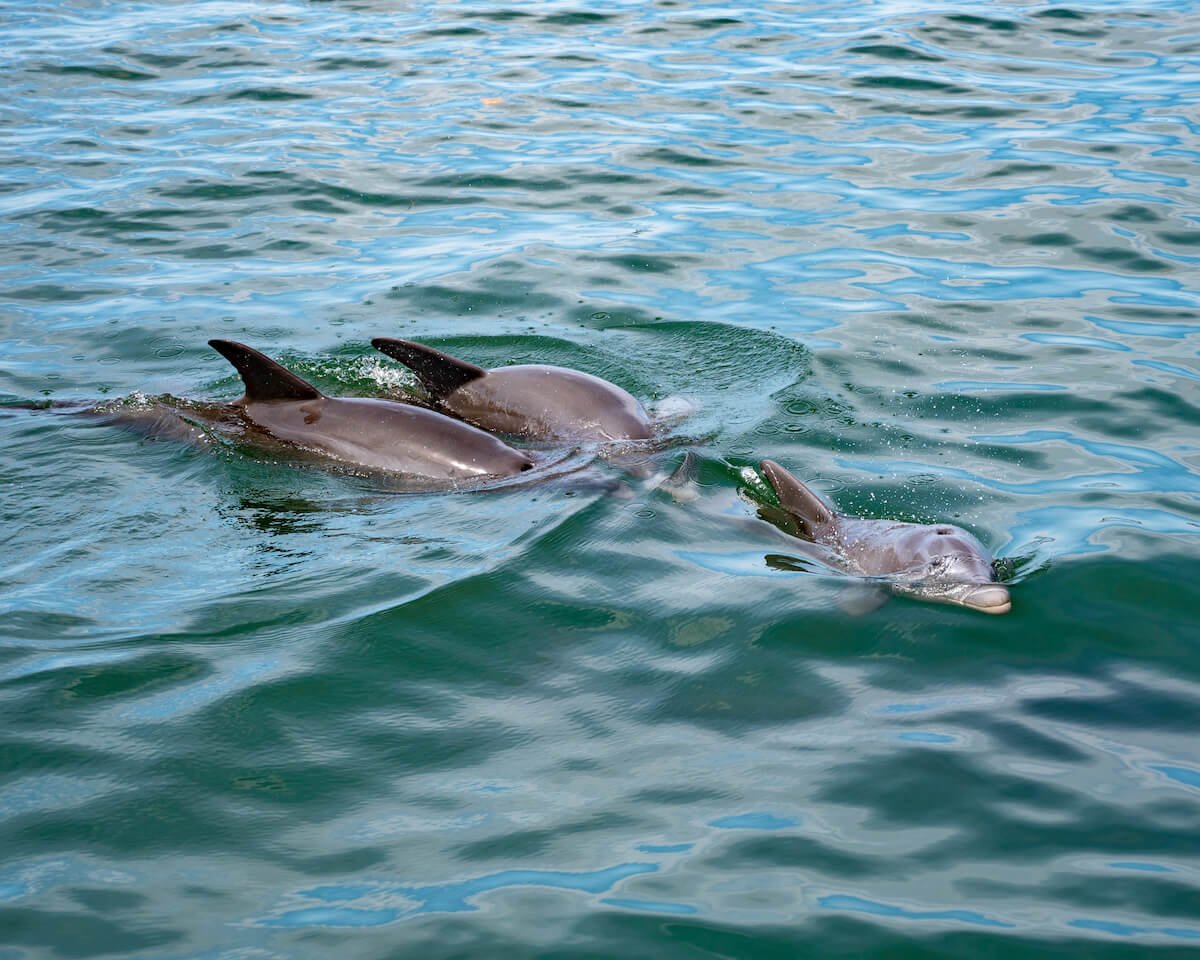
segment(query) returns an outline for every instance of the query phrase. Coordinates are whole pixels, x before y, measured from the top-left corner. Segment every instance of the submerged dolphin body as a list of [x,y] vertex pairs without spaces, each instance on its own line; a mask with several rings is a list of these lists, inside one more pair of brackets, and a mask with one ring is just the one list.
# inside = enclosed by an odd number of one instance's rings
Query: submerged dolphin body
[[567,368],[542,364],[518,365],[486,370],[421,344],[396,338],[375,338],[372,346],[412,369],[437,407],[484,429],[536,440],[586,440],[607,441],[651,438],[654,426],[641,404],[625,390],[598,377]]
[[233,404],[251,424],[276,439],[346,463],[454,485],[459,482],[515,475],[534,466],[531,458],[480,429],[425,408],[382,399],[329,397],[263,354],[237,342],[211,339],[209,344],[233,364],[245,383],[245,395]]
[[[918,524],[887,520],[863,519],[838,514],[798,479],[772,460],[763,460],[760,467],[778,498],[784,515],[796,525],[798,536],[831,549],[835,561],[849,572],[868,577],[885,578],[891,591],[923,600],[954,604],[993,614],[1009,613],[1011,601],[1008,589],[996,581],[990,554],[971,533],[950,524]],[[761,508],[759,513],[768,519],[773,508]]]

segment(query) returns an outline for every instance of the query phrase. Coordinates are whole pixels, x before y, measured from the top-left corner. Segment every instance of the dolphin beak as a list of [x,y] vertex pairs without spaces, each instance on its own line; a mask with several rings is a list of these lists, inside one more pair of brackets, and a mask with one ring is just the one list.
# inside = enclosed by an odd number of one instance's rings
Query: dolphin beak
[[973,588],[961,598],[960,602],[966,607],[979,611],[992,614],[1001,614],[1008,613],[1011,609],[1011,599],[1008,589],[1003,585],[992,583]]

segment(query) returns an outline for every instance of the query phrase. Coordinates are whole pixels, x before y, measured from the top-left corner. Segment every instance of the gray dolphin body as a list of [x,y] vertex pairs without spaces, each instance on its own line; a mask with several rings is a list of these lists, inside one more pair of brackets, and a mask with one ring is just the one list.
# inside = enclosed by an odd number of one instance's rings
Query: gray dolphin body
[[382,399],[328,397],[268,357],[238,342],[210,339],[209,343],[236,367],[245,385],[245,395],[233,404],[251,424],[276,439],[345,463],[447,484],[515,475],[534,466],[531,458],[478,428],[425,408]]
[[484,429],[536,440],[587,440],[606,441],[651,438],[654,426],[641,404],[628,392],[598,377],[567,368],[548,365],[517,365],[487,370],[418,343],[395,338],[375,338],[372,346],[412,369],[437,407]]
[[[993,614],[1009,613],[1011,601],[1008,589],[996,581],[991,556],[984,546],[966,530],[949,524],[916,524],[897,521],[856,518],[838,514],[798,479],[772,460],[763,460],[760,467],[779,498],[782,510],[798,527],[799,536],[829,548],[836,562],[849,572],[868,577],[885,578],[891,591],[923,600],[954,604]],[[770,507],[759,511],[766,517]]]

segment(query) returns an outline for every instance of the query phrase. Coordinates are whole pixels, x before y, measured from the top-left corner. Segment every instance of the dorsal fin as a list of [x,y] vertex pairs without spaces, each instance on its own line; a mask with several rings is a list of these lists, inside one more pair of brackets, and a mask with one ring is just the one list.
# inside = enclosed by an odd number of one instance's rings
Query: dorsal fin
[[323,396],[316,388],[265,355],[240,343],[226,340],[214,339],[208,343],[233,364],[245,384],[245,402],[293,401],[318,399]]
[[381,337],[372,340],[372,346],[407,366],[414,372],[431,398],[439,402],[461,386],[485,375],[487,371],[480,367],[463,361],[424,345],[402,339]]
[[816,528],[828,523],[833,519],[834,514],[831,508],[816,494],[798,479],[778,464],[769,460],[763,460],[760,467],[777,496],[783,509],[800,523],[802,531],[811,536]]

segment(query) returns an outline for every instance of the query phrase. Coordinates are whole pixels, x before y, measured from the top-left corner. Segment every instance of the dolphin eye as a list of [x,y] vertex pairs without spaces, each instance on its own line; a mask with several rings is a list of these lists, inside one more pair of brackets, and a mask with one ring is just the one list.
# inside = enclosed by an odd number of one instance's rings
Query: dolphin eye
[[946,527],[936,528],[936,533],[939,535],[948,535],[953,532],[951,528]]

